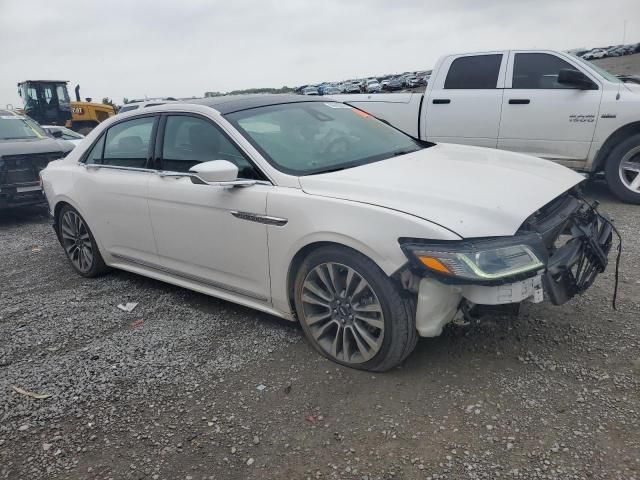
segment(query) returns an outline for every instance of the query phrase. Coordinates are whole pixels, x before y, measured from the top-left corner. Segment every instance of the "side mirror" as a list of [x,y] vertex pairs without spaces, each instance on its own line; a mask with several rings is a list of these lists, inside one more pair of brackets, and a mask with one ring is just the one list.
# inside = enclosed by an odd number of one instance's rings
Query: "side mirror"
[[571,69],[561,69],[559,72],[557,81],[561,84],[584,90],[593,90],[597,89],[597,85],[583,73],[577,70]]
[[63,132],[59,130],[53,130],[49,132],[55,138],[62,138],[63,136]]
[[238,167],[232,163],[226,160],[214,160],[195,165],[189,169],[195,179],[197,179],[207,184],[215,186],[224,186],[235,187],[250,186],[256,183],[254,180],[238,180]]

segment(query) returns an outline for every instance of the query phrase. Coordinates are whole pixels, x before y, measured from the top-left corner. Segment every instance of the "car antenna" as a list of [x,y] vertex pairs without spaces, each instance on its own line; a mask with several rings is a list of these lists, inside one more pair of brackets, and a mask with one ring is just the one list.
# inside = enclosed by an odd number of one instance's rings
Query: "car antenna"
[[[623,28],[622,43],[623,47],[625,45],[626,33],[626,29],[627,19],[623,20]],[[618,86],[618,91],[616,97],[616,101],[620,99],[621,94],[620,96],[621,85],[623,82],[621,79],[620,82]]]

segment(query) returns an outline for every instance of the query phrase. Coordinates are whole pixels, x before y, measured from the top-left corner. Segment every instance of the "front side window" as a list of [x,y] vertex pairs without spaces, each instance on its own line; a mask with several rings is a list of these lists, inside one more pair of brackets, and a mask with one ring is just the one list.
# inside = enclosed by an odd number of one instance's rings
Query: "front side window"
[[571,64],[553,55],[542,53],[516,53],[514,60],[512,87],[514,89],[560,89],[575,88],[570,85],[562,84],[557,81],[559,73],[561,69],[568,69],[577,70]]
[[85,159],[85,163],[90,165],[93,164],[102,164],[102,160],[104,148],[105,133],[100,138],[95,144]]
[[451,64],[445,82],[444,89],[496,89],[500,68],[502,61],[502,54],[491,54],[489,55],[475,55],[456,58]]
[[67,89],[65,85],[56,85],[56,93],[60,104],[68,104],[70,101],[68,95]]
[[304,175],[339,170],[390,158],[424,148],[419,142],[362,111],[338,102],[299,102],[260,107],[228,114],[226,118],[279,170],[296,175]]
[[126,121],[115,125],[107,130],[101,164],[135,168],[145,168],[149,153],[155,117],[143,117]]
[[226,160],[235,164],[238,168],[238,177],[245,179],[264,179],[236,146],[227,137],[220,129],[209,121],[202,118],[183,115],[167,116],[162,153],[162,169],[167,171],[188,172],[191,167],[203,162],[215,160]]

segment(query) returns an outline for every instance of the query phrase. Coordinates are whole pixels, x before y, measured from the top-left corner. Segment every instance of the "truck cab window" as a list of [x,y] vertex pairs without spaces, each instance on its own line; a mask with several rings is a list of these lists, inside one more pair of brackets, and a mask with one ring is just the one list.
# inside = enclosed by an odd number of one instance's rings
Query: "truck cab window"
[[577,70],[572,65],[554,55],[543,53],[516,53],[514,61],[512,87],[514,89],[560,89],[573,88],[572,86],[556,82],[561,69],[570,69]]
[[452,62],[444,84],[444,89],[496,89],[503,54],[490,54],[488,55],[480,55],[466,56],[457,58]]

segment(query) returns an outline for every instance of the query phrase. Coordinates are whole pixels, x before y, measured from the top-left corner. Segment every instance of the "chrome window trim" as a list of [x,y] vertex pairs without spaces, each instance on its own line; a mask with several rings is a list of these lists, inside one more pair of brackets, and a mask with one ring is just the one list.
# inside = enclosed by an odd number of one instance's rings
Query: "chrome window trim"
[[[105,169],[137,172],[146,173],[152,173],[162,177],[173,177],[178,178],[182,177],[199,178],[197,174],[188,172],[179,172],[133,167],[129,167],[113,165],[93,164],[87,164],[78,160],[77,165],[86,169]],[[274,186],[272,183],[266,180],[246,180],[246,186],[257,185],[270,186]],[[235,181],[229,182],[220,182],[221,186],[225,183],[230,184],[227,186],[234,186]],[[240,186],[244,180],[239,178],[236,185]],[[214,186],[216,185],[203,181],[205,184]]]
[[130,167],[113,165],[95,164],[87,164],[81,161],[77,161],[78,165],[87,169],[107,169],[116,170],[131,171],[149,173],[154,173],[158,172],[157,170],[135,167]]

